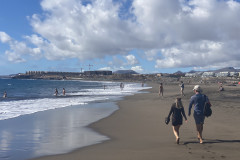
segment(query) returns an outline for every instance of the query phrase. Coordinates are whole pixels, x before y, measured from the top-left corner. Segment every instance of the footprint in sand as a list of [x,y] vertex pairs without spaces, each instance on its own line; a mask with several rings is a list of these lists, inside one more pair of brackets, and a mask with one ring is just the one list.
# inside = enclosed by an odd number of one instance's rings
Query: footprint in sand
[[223,155],[219,156],[223,159],[225,159],[227,157]]

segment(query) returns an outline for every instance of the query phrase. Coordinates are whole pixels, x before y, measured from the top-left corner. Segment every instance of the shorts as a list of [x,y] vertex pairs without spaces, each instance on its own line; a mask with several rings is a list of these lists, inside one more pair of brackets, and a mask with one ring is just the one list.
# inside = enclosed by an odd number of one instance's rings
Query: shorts
[[201,115],[199,115],[195,113],[194,112],[194,117],[196,125],[197,124],[204,124],[205,116],[200,114]]

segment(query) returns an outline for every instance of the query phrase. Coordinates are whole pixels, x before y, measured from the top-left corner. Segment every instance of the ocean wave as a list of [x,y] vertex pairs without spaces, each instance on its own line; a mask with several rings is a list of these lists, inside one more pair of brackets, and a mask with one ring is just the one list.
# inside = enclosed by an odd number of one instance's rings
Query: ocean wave
[[124,96],[131,95],[136,93],[140,90],[142,89],[146,89],[148,87],[141,87],[140,84],[134,83],[126,83],[124,88],[122,91],[120,88],[116,83],[117,82],[112,83],[110,82],[106,82],[102,84],[105,85],[105,90],[102,86],[102,88],[98,87],[82,89],[78,91],[66,93],[66,96],[59,96],[55,97],[55,96],[50,97],[38,98],[18,99],[19,100],[11,99],[5,100],[0,102],[1,109],[0,114],[0,120],[3,120],[17,117],[22,115],[31,114],[37,112],[53,109],[61,108],[76,105],[82,105],[86,104],[90,102],[102,100],[116,99]]

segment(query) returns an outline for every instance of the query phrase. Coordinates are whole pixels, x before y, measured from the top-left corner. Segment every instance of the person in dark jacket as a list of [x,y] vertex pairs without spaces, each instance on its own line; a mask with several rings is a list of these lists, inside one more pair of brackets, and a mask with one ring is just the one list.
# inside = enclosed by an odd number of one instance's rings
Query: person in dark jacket
[[161,82],[159,85],[159,96],[162,96],[163,98],[163,84]]
[[176,141],[178,145],[180,140],[179,135],[179,131],[180,127],[182,124],[183,118],[181,117],[184,117],[186,122],[187,122],[187,118],[185,114],[184,108],[182,103],[181,98],[177,98],[175,102],[175,103],[172,104],[168,117],[169,119],[172,114],[172,120],[173,132],[176,138]]
[[197,135],[200,143],[202,144],[203,142],[202,136],[204,120],[205,120],[204,109],[204,105],[206,102],[210,103],[208,97],[206,95],[202,94],[201,95],[202,90],[200,86],[199,85],[195,85],[193,90],[195,93],[196,94],[192,96],[190,100],[189,107],[188,115],[190,116],[191,115],[191,111],[193,104],[194,106],[194,113],[193,115],[195,120],[197,132]]

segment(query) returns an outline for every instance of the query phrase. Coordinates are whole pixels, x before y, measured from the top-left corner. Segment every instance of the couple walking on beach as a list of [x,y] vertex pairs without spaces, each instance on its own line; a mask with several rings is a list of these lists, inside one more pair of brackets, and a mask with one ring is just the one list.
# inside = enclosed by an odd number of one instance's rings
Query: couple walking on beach
[[[205,103],[210,103],[208,97],[205,95],[201,94],[202,90],[200,86],[199,85],[195,85],[193,90],[195,93],[196,94],[192,96],[190,100],[188,112],[188,116],[190,116],[192,107],[194,104],[194,113],[193,115],[195,120],[197,132],[197,136],[200,143],[203,143],[202,134],[203,130],[203,126],[205,117],[204,112],[204,107]],[[181,98],[177,98],[175,103],[173,104],[172,105],[169,114],[167,118],[170,120],[170,116],[172,115],[172,120],[173,132],[176,138],[176,141],[178,145],[180,140],[179,135],[179,131],[180,127],[182,124],[183,118],[181,117],[184,117],[186,122],[187,122],[187,118],[185,114],[184,108],[182,103]]]

